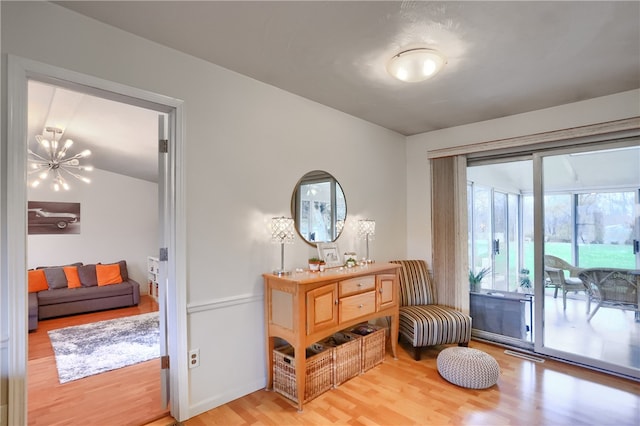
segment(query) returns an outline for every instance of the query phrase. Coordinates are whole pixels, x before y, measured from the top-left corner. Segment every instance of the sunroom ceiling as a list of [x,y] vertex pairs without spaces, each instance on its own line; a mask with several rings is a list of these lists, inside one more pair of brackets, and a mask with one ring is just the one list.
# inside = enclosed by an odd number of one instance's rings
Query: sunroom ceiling
[[[546,157],[543,163],[545,192],[562,191],[578,192],[583,191],[605,191],[621,189],[640,188],[640,139],[637,139],[636,146],[622,149],[585,152],[581,153],[557,155]],[[509,162],[468,168],[467,173],[468,180],[481,185],[495,188],[503,191],[517,193],[531,193],[533,189],[533,168],[531,160],[523,161]]]

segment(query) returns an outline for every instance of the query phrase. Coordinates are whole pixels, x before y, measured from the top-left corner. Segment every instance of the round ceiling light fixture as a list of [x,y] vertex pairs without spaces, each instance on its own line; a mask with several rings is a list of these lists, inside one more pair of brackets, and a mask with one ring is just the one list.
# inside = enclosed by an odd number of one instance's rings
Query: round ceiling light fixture
[[399,80],[406,82],[420,82],[435,76],[442,68],[446,63],[446,58],[439,52],[435,50],[427,48],[416,48],[403,51],[397,54],[390,59],[387,65],[387,71],[393,76]]

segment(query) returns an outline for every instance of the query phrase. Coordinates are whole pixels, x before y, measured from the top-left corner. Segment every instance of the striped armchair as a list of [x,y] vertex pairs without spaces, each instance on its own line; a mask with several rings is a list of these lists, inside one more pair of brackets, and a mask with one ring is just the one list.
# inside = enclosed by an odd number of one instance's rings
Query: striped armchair
[[471,338],[471,317],[453,308],[437,304],[435,289],[425,261],[421,260],[395,260],[390,262],[403,266],[399,271],[400,297],[400,315],[399,334],[410,342],[414,350],[414,360],[420,360],[420,348],[435,345],[456,343],[460,346],[467,346]]

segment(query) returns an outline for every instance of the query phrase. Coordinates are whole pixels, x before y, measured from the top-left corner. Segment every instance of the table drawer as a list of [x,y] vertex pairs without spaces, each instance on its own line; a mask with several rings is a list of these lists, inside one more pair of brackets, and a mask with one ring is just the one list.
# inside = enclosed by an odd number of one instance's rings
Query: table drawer
[[347,296],[368,291],[375,289],[375,275],[370,275],[351,279],[342,281],[339,284],[339,297]]
[[339,322],[346,322],[371,313],[375,312],[375,305],[376,301],[375,296],[375,291],[371,291],[364,293],[342,298],[339,299]]

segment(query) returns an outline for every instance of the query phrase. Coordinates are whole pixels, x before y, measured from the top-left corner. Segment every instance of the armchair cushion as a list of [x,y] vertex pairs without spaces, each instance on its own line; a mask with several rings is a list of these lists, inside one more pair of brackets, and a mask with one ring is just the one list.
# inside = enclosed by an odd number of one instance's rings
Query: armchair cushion
[[434,288],[431,281],[431,277],[428,272],[426,262],[419,260],[403,260],[399,261],[392,261],[391,263],[401,264],[400,275],[400,298],[401,306],[428,305],[436,303],[436,297]]
[[438,305],[429,305],[415,306],[401,306],[399,311],[400,321],[399,333],[403,336],[411,343],[413,347],[422,347],[445,344],[462,343],[468,343],[471,339],[471,319],[468,315],[449,307]]

